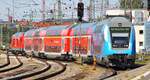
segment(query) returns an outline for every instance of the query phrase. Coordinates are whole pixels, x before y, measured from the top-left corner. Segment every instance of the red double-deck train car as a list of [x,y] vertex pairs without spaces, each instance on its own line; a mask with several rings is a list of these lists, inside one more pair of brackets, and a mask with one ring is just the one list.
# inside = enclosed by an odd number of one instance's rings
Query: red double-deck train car
[[50,58],[68,58],[72,56],[69,54],[70,50],[70,42],[69,42],[70,40],[68,32],[70,32],[67,29],[68,26],[51,26],[53,27],[48,27],[37,29],[32,29],[26,32],[25,31],[24,42],[25,40],[24,45],[25,45],[24,48],[25,52],[29,55],[31,55]]
[[11,37],[11,40],[10,49],[11,47],[10,51],[12,51],[14,53],[18,52],[17,53],[23,52],[24,46],[24,32],[18,32],[16,33]]
[[61,57],[65,58],[66,57],[62,55],[66,55],[67,51],[66,47],[68,43],[66,41],[65,36],[62,36],[63,32],[61,32],[67,28],[67,26],[52,26],[54,27],[50,27],[46,29],[46,34],[44,38],[44,52],[46,56],[52,58],[56,58],[61,56]]

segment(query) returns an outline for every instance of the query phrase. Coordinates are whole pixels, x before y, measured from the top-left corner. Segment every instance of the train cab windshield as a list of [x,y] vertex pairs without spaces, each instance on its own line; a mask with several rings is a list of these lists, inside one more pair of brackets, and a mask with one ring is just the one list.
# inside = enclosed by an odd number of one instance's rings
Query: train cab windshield
[[112,48],[128,48],[129,46],[130,30],[130,27],[112,27],[110,28],[111,38]]

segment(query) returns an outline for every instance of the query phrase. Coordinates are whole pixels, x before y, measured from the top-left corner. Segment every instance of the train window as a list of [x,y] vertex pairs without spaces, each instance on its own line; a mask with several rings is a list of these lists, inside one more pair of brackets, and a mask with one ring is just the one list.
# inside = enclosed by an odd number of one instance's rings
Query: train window
[[143,30],[139,30],[139,34],[143,34]]
[[143,42],[139,42],[139,46],[143,46]]
[[115,48],[128,48],[129,44],[129,39],[130,33],[129,35],[130,29],[129,27],[110,27],[111,37],[112,47]]
[[48,52],[61,52],[61,47],[59,46],[50,46],[46,45],[45,47],[45,51]]

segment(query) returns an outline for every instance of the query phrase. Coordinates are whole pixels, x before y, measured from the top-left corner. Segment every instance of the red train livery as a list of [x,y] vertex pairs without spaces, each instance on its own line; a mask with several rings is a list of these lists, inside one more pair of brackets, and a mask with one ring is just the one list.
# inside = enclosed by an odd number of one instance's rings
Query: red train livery
[[10,47],[11,49],[10,50],[14,53],[20,53],[24,52],[24,32],[18,32],[14,34],[11,38],[11,42]]
[[93,25],[91,22],[88,27],[83,24],[82,26],[85,26],[86,28],[81,29],[82,31],[81,33],[79,29],[81,25],[65,26],[54,26],[42,28],[36,29],[27,30],[29,31],[22,33],[24,32],[19,32],[13,35],[12,38],[10,48],[11,46],[11,50],[13,50],[16,52],[20,52],[20,49],[26,53],[26,54],[31,55],[43,57],[52,58],[58,58],[69,59],[74,57],[72,56],[76,56],[80,54],[83,56],[87,56],[87,54],[90,55],[90,51],[91,37],[92,28],[89,27]]

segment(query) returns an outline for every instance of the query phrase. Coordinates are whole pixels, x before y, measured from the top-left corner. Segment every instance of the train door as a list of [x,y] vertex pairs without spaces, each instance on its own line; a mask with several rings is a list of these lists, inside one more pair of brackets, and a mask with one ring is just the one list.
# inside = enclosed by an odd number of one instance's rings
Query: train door
[[41,47],[41,51],[44,52],[44,47],[45,49],[44,45],[45,47],[44,41],[44,37],[40,38],[42,39],[41,43],[42,41]]
[[40,37],[36,39],[39,41],[37,41],[38,43],[38,52],[42,51],[42,38]]
[[90,36],[80,36],[82,37],[78,36],[74,36],[72,39],[72,50],[74,54],[88,55],[90,54],[91,38]]
[[43,51],[42,50],[42,38],[40,37],[35,37],[33,40],[33,50],[37,52]]
[[24,47],[26,51],[31,51],[33,49],[32,46],[32,42],[33,42],[31,38],[25,38],[24,41],[25,39],[24,43],[25,41]]
[[70,51],[70,38],[68,37],[67,36],[64,40],[64,52],[69,53]]
[[19,41],[18,40],[20,39],[16,38],[16,47],[18,50],[19,46]]
[[24,47],[24,34],[21,38],[21,42],[20,40],[21,44],[21,49],[25,48]]
[[15,39],[13,37],[12,42],[12,48],[15,48],[16,43],[15,45]]
[[72,50],[73,54],[79,54],[79,38],[76,36],[75,35],[72,39]]
[[38,50],[38,46],[39,42],[38,44],[38,39],[34,37],[33,40],[33,49],[36,53]]
[[62,36],[62,40],[61,43],[62,41],[61,46],[61,53],[64,54],[64,45],[65,47],[64,42],[65,38],[63,37]]
[[21,51],[22,46],[21,48],[22,43],[21,36],[18,38],[18,44],[19,42],[18,46]]
[[80,43],[81,41],[81,47],[80,51],[82,55],[90,55],[91,51],[91,36],[89,35],[84,36],[82,37]]
[[87,54],[88,52],[88,43],[89,45],[88,41],[88,37],[82,37],[80,43],[80,50],[81,54]]

